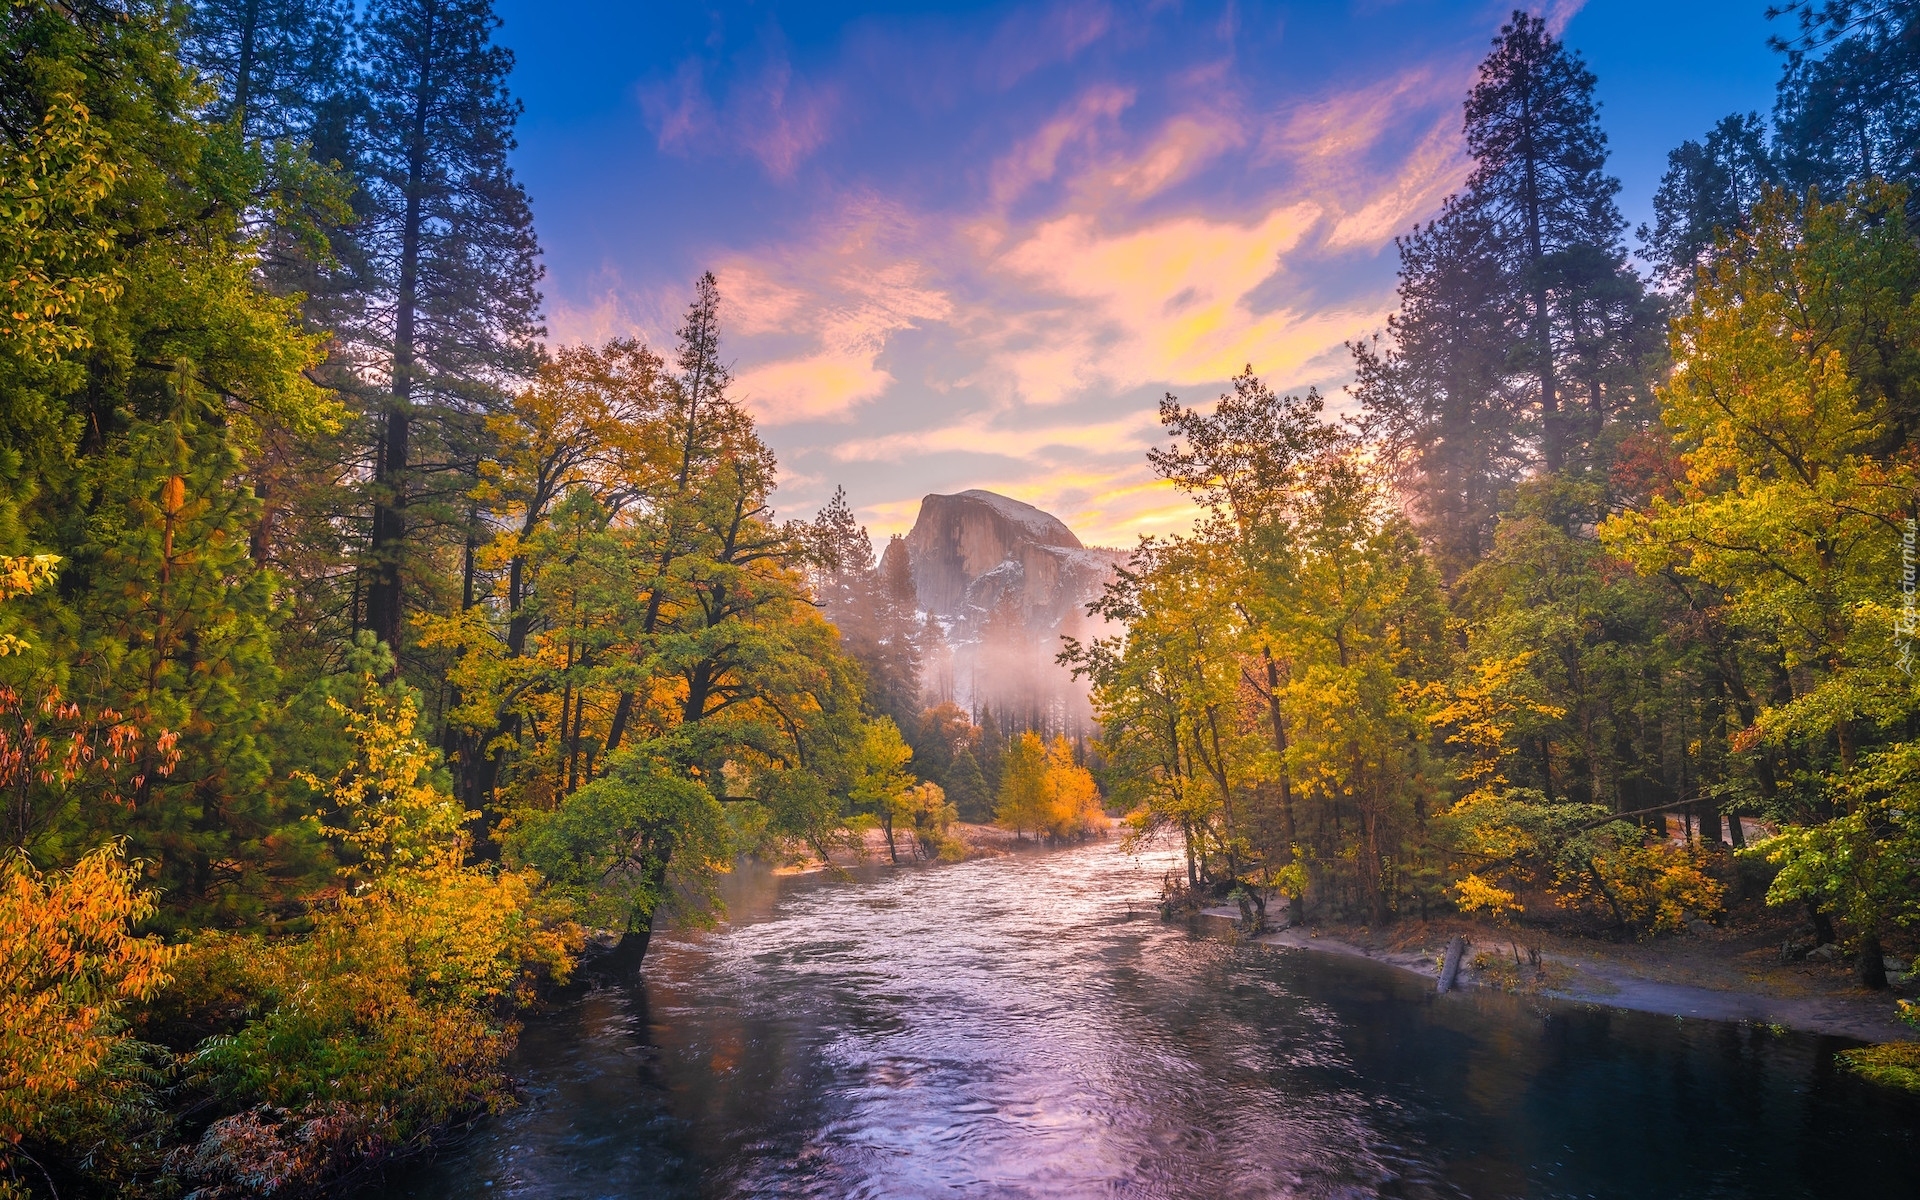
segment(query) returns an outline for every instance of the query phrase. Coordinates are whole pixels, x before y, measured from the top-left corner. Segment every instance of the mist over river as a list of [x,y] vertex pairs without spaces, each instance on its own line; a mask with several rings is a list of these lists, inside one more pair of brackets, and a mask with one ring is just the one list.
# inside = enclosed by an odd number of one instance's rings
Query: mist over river
[[1371,962],[1303,951],[1232,945],[1159,920],[1153,908],[1171,852],[1132,857],[1110,843],[926,869],[862,868],[851,881],[744,868],[728,879],[729,923],[713,931],[658,936],[641,985],[580,989],[528,1023],[515,1061],[527,1102],[390,1184],[391,1197],[1906,1197],[1920,1189],[1920,1104],[1838,1073],[1835,1039],[1476,993],[1434,997],[1430,983]]

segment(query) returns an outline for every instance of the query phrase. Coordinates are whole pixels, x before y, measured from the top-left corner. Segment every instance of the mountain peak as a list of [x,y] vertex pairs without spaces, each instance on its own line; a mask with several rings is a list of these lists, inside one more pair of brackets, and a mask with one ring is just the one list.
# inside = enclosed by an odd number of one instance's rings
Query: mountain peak
[[1064,521],[1034,506],[987,490],[972,489],[951,495],[927,494],[906,542],[919,603],[926,611],[977,620],[1005,600],[1012,600],[1025,620],[1036,628],[1054,628],[1093,596],[1112,571],[1112,555],[1087,549]]

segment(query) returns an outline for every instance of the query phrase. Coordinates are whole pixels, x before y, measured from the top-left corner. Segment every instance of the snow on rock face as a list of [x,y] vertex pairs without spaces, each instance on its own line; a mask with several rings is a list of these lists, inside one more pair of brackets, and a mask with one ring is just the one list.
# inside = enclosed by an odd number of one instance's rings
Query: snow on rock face
[[1061,520],[1035,507],[991,492],[971,489],[956,495],[927,495],[906,542],[920,607],[935,614],[981,621],[1003,603],[1010,603],[1031,630],[1054,630],[1069,622],[1112,576],[1113,568],[1126,557],[1120,552],[1086,548]]
[[1075,534],[1058,518],[1031,505],[985,490],[971,489],[950,497],[929,496],[923,499],[923,514],[928,501],[953,499],[986,506],[1003,521],[1015,527],[1030,540],[1043,545],[1079,548],[1083,546]]

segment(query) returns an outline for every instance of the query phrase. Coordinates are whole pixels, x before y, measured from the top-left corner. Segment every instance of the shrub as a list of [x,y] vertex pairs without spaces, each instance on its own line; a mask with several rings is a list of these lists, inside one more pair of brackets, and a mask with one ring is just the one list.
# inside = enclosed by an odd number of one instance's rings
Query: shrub
[[42,873],[18,853],[0,861],[0,1144],[11,1144],[45,1133],[45,1118],[53,1104],[73,1093],[104,1064],[125,1033],[120,1011],[128,1002],[147,998],[167,981],[167,968],[176,953],[153,938],[132,936],[129,929],[154,911],[152,895],[135,889],[138,867],[124,862],[117,844],[87,855],[67,871]]

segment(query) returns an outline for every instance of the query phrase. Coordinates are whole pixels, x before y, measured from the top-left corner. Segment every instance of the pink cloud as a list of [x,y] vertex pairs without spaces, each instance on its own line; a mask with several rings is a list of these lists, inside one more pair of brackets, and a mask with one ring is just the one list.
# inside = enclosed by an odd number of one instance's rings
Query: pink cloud
[[991,173],[991,196],[997,205],[1007,204],[1036,184],[1051,181],[1058,171],[1062,154],[1072,148],[1092,148],[1100,130],[1113,122],[1135,100],[1135,91],[1102,84],[1084,91],[1068,109],[1052,119],[994,164]]
[[1037,13],[1020,13],[1003,22],[979,57],[984,81],[997,90],[1007,89],[1039,70],[1069,60],[1114,30],[1117,21],[1111,6],[1101,0],[1066,0],[1049,6]]
[[1249,224],[1194,216],[1165,219],[1119,233],[1105,233],[1090,216],[1075,214],[1046,223],[1000,258],[999,269],[1038,292],[1071,301],[1010,321],[998,338],[994,364],[1026,404],[1058,404],[1097,384],[1126,388],[1148,383],[1188,384],[1228,378],[1248,363],[1283,376],[1377,317],[1376,307],[1306,314],[1287,310],[1255,311],[1248,297],[1281,268],[1282,260],[1320,219],[1323,209],[1309,200],[1278,205]]
[[1449,116],[1438,121],[1404,159],[1397,174],[1371,182],[1371,193],[1360,206],[1350,208],[1335,224],[1327,238],[1327,245],[1335,250],[1378,246],[1436,213],[1447,195],[1461,187],[1469,168],[1456,120]]
[[[1100,411],[1095,398],[1167,387],[1200,404],[1248,363],[1279,388],[1339,387],[1350,369],[1343,342],[1379,327],[1393,303],[1390,282],[1331,304],[1286,300],[1281,281],[1310,275],[1323,258],[1379,249],[1433,211],[1465,175],[1458,112],[1480,45],[1470,51],[1252,115],[1229,58],[1169,74],[1157,96],[1110,82],[1086,82],[988,159],[973,201],[944,196],[921,202],[856,192],[835,197],[818,223],[793,238],[723,256],[719,269],[740,397],[769,429],[773,444],[804,456],[805,478],[825,484],[846,466],[849,479],[922,459],[982,464],[970,485],[1001,489],[1058,510],[1089,540],[1128,545],[1137,534],[1184,528],[1193,509],[1151,474],[1141,453],[1160,436],[1150,404]],[[832,91],[802,86],[781,58],[715,102],[696,68],[657,92],[650,118],[661,141],[689,154],[717,130],[779,178],[790,178],[827,137]],[[1125,31],[1103,4],[1067,4],[1010,19],[999,36],[1022,52],[992,67],[997,88]],[[860,510],[878,534],[910,525],[917,496],[876,497]],[[933,348],[925,357],[901,357],[907,344]]]
[[906,253],[913,225],[887,205],[869,204],[846,213],[837,227],[820,230],[815,241],[730,259],[717,271],[733,330],[744,337],[769,339],[764,356],[739,371],[736,392],[764,424],[775,425],[807,420],[846,419],[855,407],[882,394],[895,380],[878,362],[893,335],[918,325],[948,319],[954,306],[945,291],[928,283],[929,268]]
[[1247,141],[1245,129],[1237,118],[1225,112],[1204,110],[1180,114],[1168,120],[1143,152],[1114,171],[1110,182],[1134,200],[1146,199],[1185,179],[1230,150],[1242,147]]
[[671,79],[638,88],[639,103],[661,150],[680,154],[743,153],[757,159],[772,179],[790,180],[803,162],[828,139],[838,93],[836,87],[797,80],[783,47],[776,40],[767,52],[765,64],[729,85],[723,103],[716,105],[709,94],[706,68],[698,59],[683,60]]

